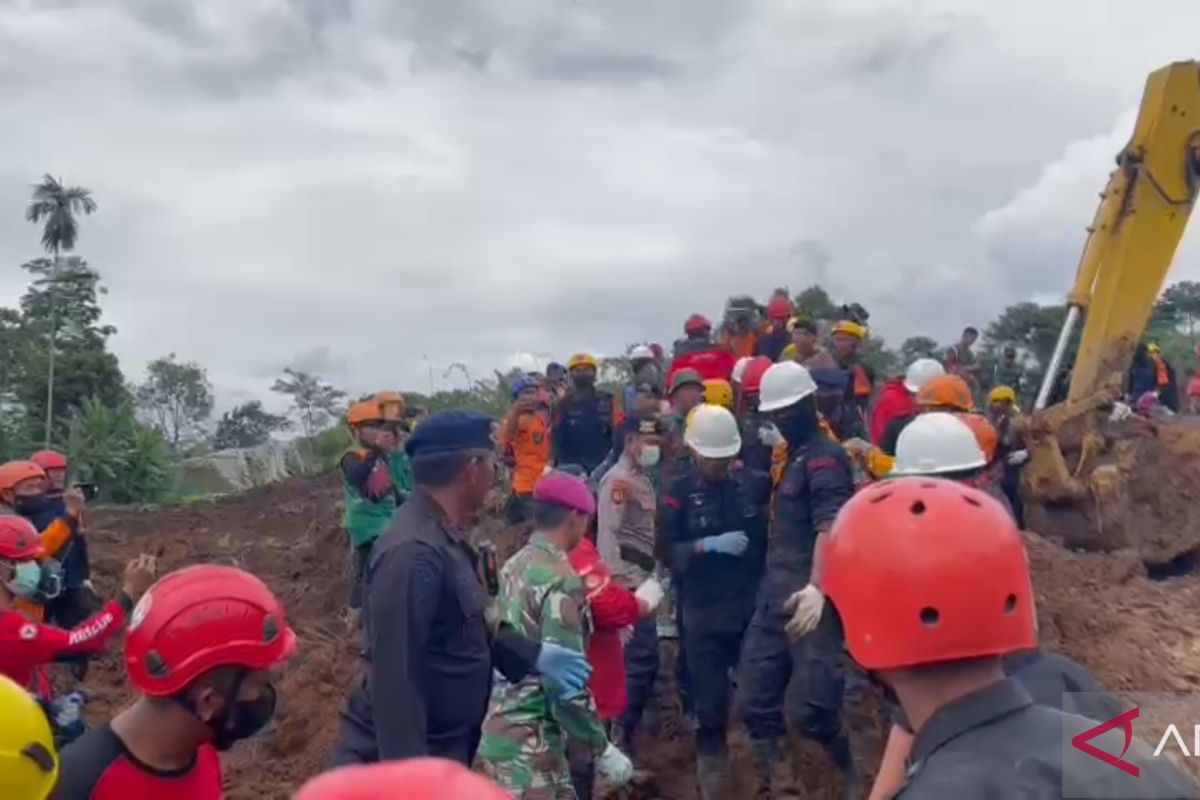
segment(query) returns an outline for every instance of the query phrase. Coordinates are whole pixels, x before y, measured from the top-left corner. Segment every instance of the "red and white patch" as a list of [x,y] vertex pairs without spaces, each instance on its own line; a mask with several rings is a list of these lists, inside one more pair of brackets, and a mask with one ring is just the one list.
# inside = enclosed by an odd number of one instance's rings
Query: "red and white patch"
[[32,624],[26,624],[21,626],[18,633],[20,639],[28,641],[29,640],[33,640],[37,635],[37,626]]
[[615,483],[611,491],[611,498],[612,502],[618,505],[624,502],[626,495],[626,489],[624,483]]

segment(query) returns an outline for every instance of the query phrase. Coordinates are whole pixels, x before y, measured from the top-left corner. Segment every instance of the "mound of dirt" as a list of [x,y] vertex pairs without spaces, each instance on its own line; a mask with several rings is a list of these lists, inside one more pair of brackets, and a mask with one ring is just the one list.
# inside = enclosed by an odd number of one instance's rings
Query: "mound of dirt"
[[[289,621],[300,636],[300,656],[288,667],[281,685],[281,706],[274,726],[265,734],[236,748],[224,759],[229,800],[286,800],[303,781],[320,770],[336,738],[339,709],[354,675],[356,648],[340,619],[346,596],[346,541],[338,520],[340,491],[335,478],[290,481],[223,500],[169,508],[99,509],[92,513],[93,560],[98,586],[106,596],[115,591],[124,562],[141,551],[160,553],[163,571],[198,562],[237,564],[260,575],[288,606]],[[1045,646],[1078,659],[1112,690],[1185,691],[1200,687],[1200,645],[1189,628],[1190,611],[1200,605],[1200,575],[1158,583],[1147,578],[1140,554],[1132,550],[1106,554],[1073,552],[1034,534],[1026,536],[1038,602],[1041,638]],[[638,756],[652,777],[623,797],[691,800],[697,796],[690,731],[679,710],[674,684],[675,643],[664,641],[657,732],[640,736]],[[94,697],[88,712],[93,722],[103,722],[129,700],[116,646],[91,672],[86,685]],[[873,697],[858,697],[847,711],[856,754],[864,775],[872,775],[880,753],[883,729]],[[797,745],[802,778],[812,797],[834,796],[835,783],[820,749],[801,743]],[[742,731],[733,733],[736,797],[750,795],[754,770]],[[519,546],[519,535],[491,518],[480,529],[505,557]]]

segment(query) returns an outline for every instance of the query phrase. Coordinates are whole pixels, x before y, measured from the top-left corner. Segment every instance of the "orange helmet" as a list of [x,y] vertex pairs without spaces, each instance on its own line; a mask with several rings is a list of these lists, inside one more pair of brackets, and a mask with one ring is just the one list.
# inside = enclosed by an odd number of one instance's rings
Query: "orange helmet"
[[37,559],[44,555],[38,532],[32,523],[23,517],[12,515],[0,516],[0,560],[11,561],[24,561]]
[[398,761],[345,767],[317,776],[304,785],[294,800],[391,800],[400,796],[412,800],[509,800],[510,796],[485,777],[455,762],[438,758],[425,757]]
[[27,480],[38,479],[44,480],[48,477],[42,467],[32,461],[11,461],[0,466],[0,491],[12,491],[19,484]]
[[970,412],[974,403],[970,388],[964,379],[956,375],[943,375],[928,382],[917,393],[917,405],[925,407],[948,408],[963,412]]
[[840,613],[847,649],[856,662],[867,670],[894,669],[964,659],[998,656],[1036,646],[1034,600],[1024,545],[1012,517],[1002,505],[977,489],[945,480],[915,477],[877,483],[855,494],[835,519],[824,554],[822,588]]
[[383,420],[381,406],[372,400],[354,402],[347,408],[347,423],[353,427]]
[[959,419],[969,427],[974,435],[982,452],[988,463],[994,461],[999,443],[999,435],[992,423],[983,416],[975,413],[959,414]]
[[393,422],[405,421],[407,408],[405,398],[398,392],[385,390],[376,393],[371,400],[378,405],[383,420]]

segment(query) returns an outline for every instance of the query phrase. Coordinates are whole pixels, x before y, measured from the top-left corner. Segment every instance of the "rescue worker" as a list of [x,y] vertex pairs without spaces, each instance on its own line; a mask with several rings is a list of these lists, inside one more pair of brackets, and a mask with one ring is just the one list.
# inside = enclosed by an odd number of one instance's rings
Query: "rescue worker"
[[880,392],[872,412],[870,423],[870,442],[882,449],[884,453],[894,456],[896,439],[903,427],[915,417],[918,411],[916,396],[923,386],[932,380],[946,374],[941,362],[931,358],[918,358],[908,365],[904,375],[892,379],[886,382]]
[[766,549],[766,507],[770,490],[769,477],[735,463],[743,445],[736,420],[726,408],[705,404],[696,409],[687,428],[686,442],[695,460],[689,469],[669,487],[659,503],[658,520],[660,535],[668,546],[683,605],[685,649],[696,719],[697,771],[703,800],[720,800],[726,796],[729,768],[726,734],[731,692],[729,674],[737,665],[743,635],[754,609],[754,598],[762,575]]
[[959,342],[947,350],[944,361],[944,365],[947,373],[961,377],[967,382],[972,392],[973,397],[978,395],[981,389],[982,377],[982,368],[979,363],[973,348],[979,337],[979,331],[971,325],[963,329]]
[[711,379],[703,382],[702,403],[718,406],[732,412],[734,405],[734,393],[732,385],[729,381],[718,379]]
[[0,515],[0,673],[19,683],[45,702],[51,700],[52,691],[43,667],[66,657],[97,653],[118,632],[137,600],[154,579],[155,559],[143,555],[126,565],[122,592],[116,600],[109,601],[98,613],[73,629],[64,629],[42,624],[19,611],[15,601],[35,602],[44,580],[44,570],[39,561],[43,555],[39,538],[31,523],[21,517]]
[[823,433],[815,404],[816,385],[807,370],[792,361],[771,366],[762,381],[759,410],[784,437],[788,451],[787,464],[774,496],[765,573],[743,645],[738,680],[745,722],[757,761],[760,797],[795,797],[796,787],[791,760],[784,755],[785,715],[795,732],[821,744],[837,767],[855,781],[848,741],[840,720],[843,691],[841,632],[836,619],[825,608],[822,581],[822,547],[835,516],[854,491],[851,462],[842,448]]
[[567,368],[563,365],[557,362],[550,362],[546,368],[546,380],[551,390],[552,400],[556,403],[562,399],[566,395],[568,388],[567,384],[568,380]]
[[996,460],[1000,467],[1000,486],[1014,514],[1019,528],[1024,529],[1023,503],[1020,494],[1020,472],[1029,457],[1018,422],[1020,412],[1016,392],[1010,386],[997,386],[990,391],[988,399],[988,417],[997,433],[999,443]]
[[1148,343],[1147,352],[1154,366],[1155,374],[1155,390],[1160,402],[1174,413],[1178,413],[1180,409],[1178,385],[1174,368],[1162,355],[1160,347],[1155,343]]
[[341,457],[340,466],[343,485],[343,524],[349,537],[351,550],[348,607],[348,620],[357,627],[361,613],[364,574],[374,544],[386,527],[393,514],[412,490],[411,469],[406,456],[398,449],[406,424],[405,403],[397,393],[378,393],[366,400],[350,404],[347,413],[347,422],[355,445]]
[[0,675],[0,719],[5,720],[0,730],[0,797],[28,800],[46,800],[55,786],[59,771],[59,761],[50,727],[44,710],[28,692],[9,678]]
[[656,493],[673,480],[688,458],[683,436],[688,416],[694,409],[703,403],[706,387],[699,373],[691,369],[683,369],[673,376],[668,398],[671,411],[663,417],[660,443],[660,460],[658,465],[647,471]]
[[576,464],[589,473],[605,460],[612,445],[614,432],[620,422],[620,410],[612,395],[596,388],[598,362],[591,354],[579,353],[572,356],[569,362],[571,388],[559,404],[552,430],[552,454],[555,465]]
[[820,417],[835,440],[840,441],[860,429],[859,421],[853,409],[847,409],[844,403],[849,375],[846,371],[832,366],[814,366],[808,369],[817,386],[816,401]]
[[735,359],[730,352],[713,343],[711,339],[712,324],[704,315],[692,314],[685,323],[685,339],[677,343],[676,354],[666,378],[667,385],[672,387],[675,374],[681,370],[688,369],[696,370],[702,380],[713,378],[730,380]]
[[533,487],[549,465],[551,442],[549,412],[539,399],[539,386],[534,379],[522,376],[514,380],[511,389],[514,403],[501,426],[499,442],[505,462],[511,469],[511,491],[506,508],[506,520],[510,525],[523,525],[531,519]]
[[727,301],[720,339],[720,347],[738,359],[752,357],[755,353],[759,332],[759,307],[752,297],[743,296],[731,298]]
[[816,322],[806,316],[794,316],[786,323],[790,338],[790,342],[777,360],[792,360],[807,367],[812,359],[822,355],[826,352],[820,345],[819,338],[819,330]]
[[739,403],[737,413],[742,437],[743,447],[740,459],[745,466],[753,470],[767,471],[771,469],[773,448],[781,443],[781,439],[768,437],[770,441],[764,441],[763,434],[764,426],[757,411],[762,378],[773,363],[764,357],[758,357],[750,362],[745,369],[738,399]]
[[635,405],[636,395],[640,386],[649,385],[661,385],[662,378],[658,362],[650,348],[644,345],[639,345],[632,349],[629,356],[632,378],[625,388],[623,398],[622,409],[627,414],[631,413]]
[[793,307],[789,298],[785,295],[776,295],[771,298],[766,309],[766,326],[763,332],[758,337],[755,354],[768,357],[773,362],[779,360],[785,348],[790,342],[791,338],[788,326],[788,322],[792,315]]
[[[598,493],[597,548],[617,583],[634,591],[652,576],[655,568],[656,536],[655,522],[656,494],[648,473],[658,465],[661,451],[662,425],[656,417],[641,417],[627,420],[622,430],[624,441],[621,457],[600,483]],[[654,619],[639,619],[624,650],[627,685],[627,707],[614,734],[618,746],[629,753],[633,734],[651,696],[659,668],[657,625]]]
[[361,674],[347,701],[331,766],[437,755],[470,765],[475,755],[494,667],[511,681],[518,681],[535,668],[569,696],[583,689],[589,670],[584,655],[551,643],[538,645],[502,623],[493,629],[483,614],[487,603],[479,554],[466,535],[496,479],[491,419],[471,412],[447,411],[430,415],[406,442],[416,486],[410,500],[400,507],[372,552],[365,583]]
[[972,430],[989,465],[994,461],[999,443],[999,438],[995,429],[984,416],[973,411],[973,401],[968,383],[959,375],[947,375],[933,379],[925,384],[918,393],[917,402],[920,414],[938,411],[949,413],[959,418]]
[[1001,503],[1012,514],[1011,508],[999,482],[987,470],[988,462],[972,429],[958,416],[941,412],[931,412],[919,416],[901,432],[891,477],[931,476],[950,480],[980,489]]
[[[544,687],[540,675],[527,675],[517,682],[498,681],[494,687],[479,752],[483,772],[516,798],[527,800],[574,795],[567,750],[568,738],[589,750],[601,775],[620,786],[632,777],[632,762],[610,742],[588,690],[562,697]],[[568,555],[586,535],[596,502],[581,478],[553,472],[538,480],[533,495],[534,532],[528,544],[511,557],[501,570],[496,610],[500,619],[532,639],[540,639],[582,653],[586,646],[584,585],[569,563]]]
[[849,435],[858,438],[865,438],[867,426],[866,421],[868,408],[874,388],[874,371],[862,362],[858,349],[865,338],[868,330],[861,324],[850,320],[840,320],[833,328],[831,337],[833,349],[833,355],[838,366],[850,373],[850,379],[847,385],[845,407],[852,410],[859,423]]
[[[1025,549],[1013,521],[1000,505],[978,490],[935,478],[912,478],[886,482],[857,493],[837,518],[824,553],[823,585],[844,627],[847,652],[898,703],[914,732],[909,769],[895,798],[1156,796],[1193,797],[1196,790],[1164,759],[1147,759],[1145,748],[1136,744],[1122,757],[1140,762],[1141,777],[1136,780],[1063,743],[1095,726],[1096,722],[1037,705],[1017,680],[1006,677],[1001,657],[1037,646],[1034,601]],[[1123,732],[1117,728],[1091,742],[1106,752],[1122,752]]]
[[[586,656],[593,670],[587,686],[596,704],[597,715],[607,731],[611,733],[612,725],[626,711],[627,701],[623,649],[621,630],[630,630],[639,618],[652,617],[658,608],[649,601],[656,599],[643,592],[641,597],[615,581],[589,536],[584,536],[569,555],[571,565],[583,583],[588,612],[591,618],[592,631],[587,643]],[[578,800],[591,800],[593,795],[595,766],[594,759],[585,748],[574,747],[568,743],[572,780]]]
[[[993,372],[993,386],[1009,386],[1018,398],[1022,397],[1026,391],[1024,368],[1017,358],[1018,354],[1016,346],[1007,342],[1003,347],[1001,359],[996,365]],[[1017,406],[1021,405],[1018,399]]]
[[428,757],[383,764],[344,767],[313,778],[304,784],[293,800],[403,800],[511,800],[511,795],[483,776],[453,761]]
[[283,606],[258,578],[238,568],[218,565],[196,565],[167,574],[147,589],[132,614],[124,648],[125,670],[139,698],[104,726],[90,730],[61,752],[62,770],[54,800],[128,800],[132,798],[186,798],[190,800],[221,800],[222,778],[218,754],[261,731],[274,716],[277,696],[271,673],[296,652],[296,636],[286,622]]

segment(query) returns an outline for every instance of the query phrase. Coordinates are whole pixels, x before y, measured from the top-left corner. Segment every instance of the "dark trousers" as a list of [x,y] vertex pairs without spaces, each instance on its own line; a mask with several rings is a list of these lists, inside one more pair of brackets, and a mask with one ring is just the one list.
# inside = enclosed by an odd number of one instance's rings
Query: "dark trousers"
[[[373,720],[373,712],[364,686],[361,682],[352,691],[343,710],[338,739],[327,766],[331,770],[343,766],[375,763],[380,761]],[[455,761],[468,767],[472,765],[480,741],[481,731],[478,727],[469,733],[455,739],[440,738],[427,740],[427,755]]]
[[746,727],[752,740],[777,739],[785,737],[788,724],[798,734],[813,740],[831,750],[845,744],[841,721],[841,711],[844,688],[844,662],[842,630],[831,608],[827,606],[816,630],[796,643],[789,642],[784,630],[785,617],[781,614],[768,612],[760,605],[746,633],[742,648],[738,679]]
[[687,632],[686,655],[692,681],[692,697],[697,723],[695,740],[697,753],[701,755],[714,755],[725,749],[731,694],[730,670],[735,669],[738,664],[743,635],[741,631],[709,631],[697,630],[694,624]]
[[637,725],[649,700],[652,696],[660,665],[658,644],[657,625],[655,619],[640,619],[634,624],[633,636],[624,651],[628,702],[621,724],[626,732],[631,732]]
[[373,547],[374,541],[352,547],[350,558],[349,594],[348,601],[349,608],[356,610],[361,608],[364,588],[365,573]]
[[676,600],[675,607],[675,618],[678,637],[678,644],[676,660],[676,688],[682,711],[686,716],[694,713],[693,682],[687,654],[688,648],[682,596],[683,596],[682,586],[676,582],[675,587]]

